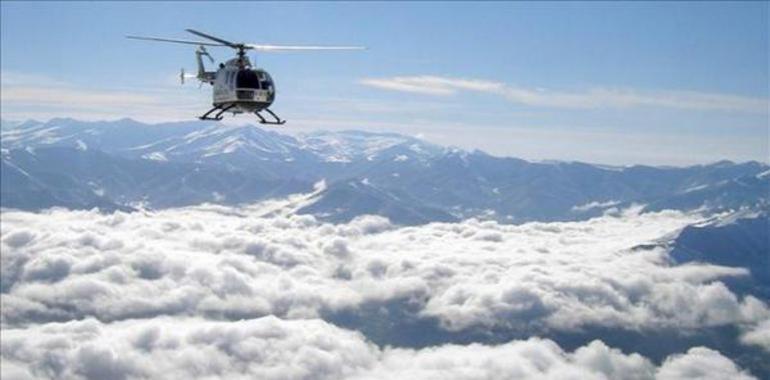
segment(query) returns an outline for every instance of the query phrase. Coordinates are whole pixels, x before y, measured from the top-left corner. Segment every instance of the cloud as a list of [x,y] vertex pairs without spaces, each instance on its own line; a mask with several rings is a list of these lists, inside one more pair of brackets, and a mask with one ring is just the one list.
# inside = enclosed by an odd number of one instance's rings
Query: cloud
[[21,103],[25,102],[45,107],[65,104],[72,105],[82,104],[85,107],[94,107],[107,106],[112,107],[118,104],[129,104],[150,105],[159,101],[157,97],[127,92],[98,90],[91,90],[64,88],[38,87],[14,87],[3,91],[3,101],[11,103],[17,102]]
[[732,361],[715,351],[701,347],[667,359],[660,368],[639,354],[625,354],[596,340],[569,353],[550,340],[533,338],[496,345],[448,345],[418,349],[379,348],[366,340],[361,334],[336,327],[319,319],[285,320],[269,316],[261,318],[228,322],[203,320],[196,318],[162,318],[104,323],[91,319],[61,323],[50,323],[23,329],[5,329],[2,343],[2,379],[44,378],[101,379],[151,378],[308,379],[389,379],[398,378],[421,379],[515,379],[571,378],[592,379],[621,378],[629,379],[681,378],[696,374],[721,378],[750,379],[750,375],[740,370]]
[[661,380],[678,379],[700,379],[707,380],[732,379],[741,380],[754,378],[750,374],[740,370],[736,365],[716,351],[703,347],[695,347],[688,350],[687,354],[670,356],[663,364],[659,370],[656,377]]
[[766,351],[770,353],[770,318],[753,327],[746,332],[741,336],[741,340],[744,344],[755,345],[760,347]]
[[705,265],[671,266],[664,248],[637,250],[631,248],[676,231],[701,217],[672,211],[642,214],[630,211],[579,222],[531,223],[516,226],[473,220],[457,223],[437,223],[416,227],[395,227],[382,217],[368,216],[340,225],[321,223],[313,217],[290,212],[306,202],[306,197],[291,197],[283,201],[271,201],[245,207],[201,206],[159,211],[105,214],[94,211],[49,210],[38,214],[5,210],[2,220],[2,323],[9,326],[37,322],[62,321],[92,317],[107,321],[175,315],[227,319],[253,318],[272,314],[285,318],[312,318],[331,313],[360,309],[363,305],[407,300],[416,306],[415,317],[436,320],[445,331],[498,328],[524,332],[575,331],[591,327],[615,328],[638,331],[672,328],[688,330],[727,325],[752,325],[770,316],[766,305],[755,297],[737,297],[719,279],[748,276],[747,269]]
[[129,115],[138,119],[154,121],[166,121],[192,117],[207,104],[201,102],[202,93],[198,91],[193,93],[180,89],[172,89],[168,83],[160,83],[154,88],[110,89],[79,85],[44,76],[16,72],[2,71],[1,101],[4,119],[26,119],[30,118],[45,119],[58,116],[75,117],[88,120],[125,117]]
[[593,201],[594,202],[587,203],[583,205],[575,206],[571,207],[571,211],[582,212],[589,211],[595,209],[602,209],[612,207],[621,203],[618,201],[607,201],[603,202]]
[[552,341],[535,338],[522,341],[516,341],[496,346],[473,344],[467,346],[449,345],[418,350],[398,349],[386,350],[381,361],[377,363],[376,368],[356,378],[380,379],[405,378],[420,379],[523,379],[558,378],[602,379],[608,378],[653,379],[655,367],[649,360],[637,354],[626,355],[617,350],[608,347],[600,341],[595,341],[572,352],[566,352]]
[[425,75],[426,76],[400,76],[385,78],[364,78],[358,82],[364,85],[389,90],[438,96],[447,96],[467,92],[477,92],[497,95],[513,103],[538,107],[577,109],[652,107],[657,107],[681,109],[723,111],[755,113],[767,113],[769,104],[767,99],[725,94],[696,92],[692,91],[640,91],[629,89],[605,88],[593,88],[578,92],[565,92],[512,86],[501,82]]
[[258,319],[230,322],[219,322],[196,319],[179,319],[159,318],[152,320],[132,321],[104,324],[92,319],[62,323],[52,323],[24,330],[4,330],[2,344],[3,376],[6,380],[6,364],[15,372],[27,372],[28,377],[43,378],[107,379],[146,378],[184,378],[337,379],[346,377],[367,367],[377,360],[376,349],[359,334],[337,328],[320,320],[283,321],[273,316]]
[[[681,331],[684,336],[722,326],[734,326],[745,332],[742,343],[757,344],[770,316],[766,303],[755,298],[735,296],[720,280],[748,276],[747,269],[695,264],[672,266],[664,248],[635,248],[701,220],[700,215],[669,211],[642,214],[627,210],[580,222],[502,225],[489,221],[468,220],[461,223],[440,223],[400,228],[377,216],[365,216],[343,224],[328,224],[293,211],[313,198],[299,195],[245,206],[231,207],[209,205],[154,211],[103,213],[54,209],[36,213],[2,210],[0,258],[3,378],[202,378],[447,378],[561,378],[664,378],[708,370],[708,374],[739,378],[748,375],[718,352],[703,348],[668,358],[659,368],[642,356],[624,353],[597,340],[569,352],[547,339],[514,340],[500,345],[471,344],[408,348],[381,348],[360,333],[331,325],[335,315],[358,313],[395,327],[410,320],[425,321],[446,334],[480,331],[511,336],[546,336],[600,329],[638,332]],[[410,305],[397,316],[381,312],[400,301]]]

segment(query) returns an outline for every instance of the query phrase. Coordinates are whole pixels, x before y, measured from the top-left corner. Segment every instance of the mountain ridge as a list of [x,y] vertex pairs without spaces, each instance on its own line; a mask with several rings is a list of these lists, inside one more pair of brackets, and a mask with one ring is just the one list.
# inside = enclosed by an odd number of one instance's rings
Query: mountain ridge
[[[314,183],[324,179],[330,185],[317,196],[317,202],[302,210],[332,222],[345,221],[364,213],[380,213],[396,223],[415,224],[475,217],[507,222],[581,220],[633,204],[645,204],[647,212],[668,208],[684,210],[706,209],[717,212],[744,207],[768,207],[769,166],[755,161],[739,163],[723,160],[711,164],[682,167],[661,167],[642,165],[619,167],[564,161],[536,162],[433,144],[414,137],[397,134],[350,130],[335,132],[319,131],[293,136],[248,125],[231,126],[205,122],[183,122],[147,124],[128,119],[100,122],[84,122],[63,117],[45,122],[2,123],[3,207],[36,208],[35,201],[24,197],[25,190],[51,195],[62,180],[70,184],[71,193],[64,197],[38,201],[48,206],[84,207],[98,203],[117,208],[140,202],[156,209],[207,202],[231,204],[258,201],[267,197],[288,195],[292,191],[309,191]],[[77,163],[79,170],[71,173],[61,162]],[[35,175],[35,181],[25,181],[22,172]],[[95,170],[109,162],[113,170]],[[153,178],[147,172],[165,173]],[[101,194],[88,195],[96,187]]]

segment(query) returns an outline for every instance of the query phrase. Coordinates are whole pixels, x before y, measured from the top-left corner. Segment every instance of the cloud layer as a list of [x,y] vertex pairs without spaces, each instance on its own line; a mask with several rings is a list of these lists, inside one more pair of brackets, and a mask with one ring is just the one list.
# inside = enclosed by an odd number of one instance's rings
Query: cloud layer
[[62,323],[52,323],[39,327],[4,330],[2,344],[2,379],[50,378],[95,379],[157,378],[300,379],[543,379],[654,379],[698,378],[703,379],[749,379],[753,378],[716,351],[701,347],[690,349],[687,353],[670,357],[659,368],[638,354],[625,354],[597,340],[572,352],[565,351],[552,341],[536,338],[494,346],[475,344],[465,346],[449,345],[419,349],[379,348],[369,343],[358,333],[344,330],[317,319],[286,321],[271,316],[257,319],[228,322],[207,321],[199,319],[174,319],[134,320],[104,324],[92,319]]
[[679,330],[684,334],[720,326],[736,326],[744,331],[743,343],[760,345],[770,313],[764,301],[733,294],[720,280],[747,277],[746,269],[704,265],[671,266],[664,248],[640,247],[701,219],[698,215],[669,211],[639,214],[637,209],[615,212],[585,222],[535,223],[514,226],[474,220],[451,224],[437,223],[415,227],[399,227],[376,215],[333,226],[293,212],[307,200],[302,196],[241,207],[201,206],[166,210],[106,214],[56,209],[36,213],[2,210],[2,339],[3,378],[48,377],[79,378],[173,377],[282,378],[440,378],[525,378],[616,378],[621,372],[629,378],[674,378],[687,374],[746,376],[733,362],[711,349],[697,348],[670,358],[659,367],[639,355],[623,353],[597,341],[568,353],[551,341],[534,338],[500,345],[448,345],[415,349],[377,347],[359,333],[336,327],[321,319],[332,315],[400,301],[410,304],[409,317],[433,322],[447,333],[466,331],[511,331],[523,336],[547,336],[551,332],[576,332],[593,327],[637,331]]
[[745,269],[703,265],[669,266],[664,249],[630,250],[635,246],[667,234],[697,220],[697,216],[671,212],[638,215],[634,212],[573,223],[533,223],[515,226],[472,220],[456,224],[436,224],[398,229],[381,217],[364,217],[342,225],[321,224],[311,216],[281,215],[279,206],[264,203],[247,209],[207,206],[152,212],[101,214],[96,212],[55,210],[37,214],[10,211],[3,214],[2,299],[2,322],[10,325],[32,321],[61,321],[92,316],[108,321],[169,315],[201,316],[234,319],[274,315],[291,318],[316,317],[328,311],[355,309],[366,303],[405,300],[418,304],[420,317],[437,319],[450,332],[473,327],[573,331],[590,325],[638,330],[672,327],[687,329],[754,322],[768,317],[766,305],[752,297],[739,298],[719,282],[719,278],[747,276]]
[[6,71],[1,72],[0,90],[2,95],[0,102],[3,108],[3,119],[26,119],[30,118],[43,119],[65,116],[93,120],[124,117],[128,114],[138,115],[147,120],[162,121],[170,121],[188,118],[205,107],[205,103],[200,103],[204,94],[200,93],[180,92],[174,79],[157,84],[156,88],[148,89],[131,88],[113,89],[76,85],[49,77]]
[[483,80],[424,75],[426,76],[400,76],[384,78],[367,78],[360,80],[361,84],[382,89],[430,95],[445,96],[468,92],[488,93],[500,96],[514,103],[530,106],[577,109],[604,108],[657,107],[683,109],[728,111],[758,113],[767,113],[768,99],[722,94],[687,91],[669,91],[643,92],[629,89],[595,88],[579,92],[566,92],[527,88],[508,85],[501,82]]

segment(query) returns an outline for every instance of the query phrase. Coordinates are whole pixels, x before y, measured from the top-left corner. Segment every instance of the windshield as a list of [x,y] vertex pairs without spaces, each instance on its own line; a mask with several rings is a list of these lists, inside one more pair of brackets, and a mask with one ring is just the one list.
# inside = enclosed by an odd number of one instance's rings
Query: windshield
[[249,70],[243,70],[238,72],[236,82],[236,88],[245,88],[260,89],[260,81],[258,76],[256,72]]

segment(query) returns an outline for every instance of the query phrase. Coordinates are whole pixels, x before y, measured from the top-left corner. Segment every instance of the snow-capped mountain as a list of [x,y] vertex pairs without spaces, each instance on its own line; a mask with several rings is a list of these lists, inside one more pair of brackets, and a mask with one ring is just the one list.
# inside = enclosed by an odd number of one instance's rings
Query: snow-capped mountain
[[[30,122],[20,126],[14,126],[2,129],[2,148],[9,150],[31,147],[65,146],[81,149],[92,149],[127,158],[139,158],[160,161],[175,161],[225,165],[238,168],[249,168],[283,164],[294,167],[293,177],[301,174],[308,163],[345,164],[391,158],[395,160],[424,159],[444,149],[410,137],[394,134],[382,134],[354,131],[332,132],[317,132],[295,137],[261,129],[250,125],[238,126],[201,122],[148,125],[128,119],[106,122],[83,122],[70,119],[53,119],[46,123]],[[314,167],[306,172],[315,173]]]
[[442,147],[412,137],[395,134],[354,131],[311,133],[293,136],[251,126],[232,126],[203,122],[185,122],[150,125],[127,119],[103,122],[85,122],[69,119],[54,119],[48,122],[2,123],[2,206],[32,209],[52,206],[117,208],[140,204],[149,207],[166,207],[205,202],[240,203],[312,189],[314,183],[324,179],[329,186],[315,197],[315,202],[299,211],[341,222],[366,213],[384,214],[396,222],[409,224],[477,217],[513,223],[529,221],[580,220],[634,204],[644,204],[649,211],[669,208],[687,210],[703,208],[714,212],[742,208],[767,208],[770,182],[767,165],[755,162],[739,163],[725,162],[681,168],[637,166],[620,168],[571,162],[538,163],[512,158],[491,156],[483,152]]

